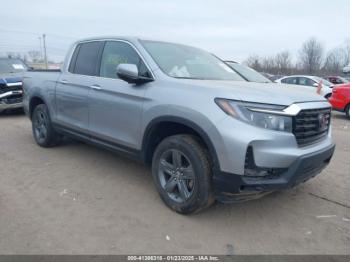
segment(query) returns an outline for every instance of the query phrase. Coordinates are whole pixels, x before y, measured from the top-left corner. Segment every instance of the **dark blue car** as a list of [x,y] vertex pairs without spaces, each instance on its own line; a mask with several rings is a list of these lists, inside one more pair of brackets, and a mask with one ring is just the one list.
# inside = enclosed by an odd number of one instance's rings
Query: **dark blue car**
[[20,59],[8,58],[0,58],[0,113],[5,110],[22,108],[22,98],[23,94],[22,85],[22,81],[23,73],[29,69],[24,62]]

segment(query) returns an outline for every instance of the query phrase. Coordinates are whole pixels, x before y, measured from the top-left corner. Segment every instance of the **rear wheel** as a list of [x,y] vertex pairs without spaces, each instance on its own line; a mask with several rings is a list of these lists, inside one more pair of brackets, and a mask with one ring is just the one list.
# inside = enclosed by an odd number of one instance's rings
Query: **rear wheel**
[[212,190],[211,177],[211,170],[208,151],[201,144],[196,137],[188,135],[176,135],[164,139],[157,147],[153,157],[152,166],[152,173],[155,184],[160,195],[165,204],[176,212],[187,214],[197,212],[202,209],[211,205],[214,201]]
[[350,104],[348,104],[345,110],[346,114],[346,116],[349,120],[350,118]]
[[53,129],[52,125],[47,106],[45,104],[41,104],[37,106],[36,106],[33,112],[32,119],[32,127],[33,135],[37,144],[43,147],[51,147],[57,144],[60,140],[61,136]]

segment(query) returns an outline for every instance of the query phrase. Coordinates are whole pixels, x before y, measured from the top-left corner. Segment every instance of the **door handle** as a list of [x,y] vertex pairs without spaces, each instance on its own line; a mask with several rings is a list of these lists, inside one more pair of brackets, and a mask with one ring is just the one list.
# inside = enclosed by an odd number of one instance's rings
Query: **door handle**
[[102,89],[100,85],[94,84],[95,85],[91,85],[90,88],[96,90],[101,90]]
[[64,79],[59,82],[62,84],[68,84],[69,83],[68,80],[67,80]]

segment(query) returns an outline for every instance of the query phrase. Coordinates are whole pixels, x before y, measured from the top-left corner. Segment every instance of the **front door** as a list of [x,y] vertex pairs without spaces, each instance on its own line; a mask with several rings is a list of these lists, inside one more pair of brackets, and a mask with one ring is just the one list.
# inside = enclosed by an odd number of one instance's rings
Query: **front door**
[[122,41],[107,41],[104,48],[102,55],[98,81],[95,83],[96,87],[90,90],[89,97],[89,127],[91,139],[103,140],[107,143],[130,148],[137,149],[139,145],[143,101],[146,89],[151,83],[140,85],[130,84],[118,78],[116,74],[116,68],[121,63],[137,64],[140,75],[151,77],[150,73],[143,61],[134,48],[129,43]]

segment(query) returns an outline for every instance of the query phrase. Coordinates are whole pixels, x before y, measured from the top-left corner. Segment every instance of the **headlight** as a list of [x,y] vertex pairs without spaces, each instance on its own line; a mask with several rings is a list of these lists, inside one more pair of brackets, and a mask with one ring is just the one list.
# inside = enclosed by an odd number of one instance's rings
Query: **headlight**
[[258,127],[277,131],[292,132],[292,117],[284,115],[283,109],[285,108],[284,106],[263,104],[237,101],[230,100],[217,98],[215,101],[218,106],[227,114],[237,119]]

